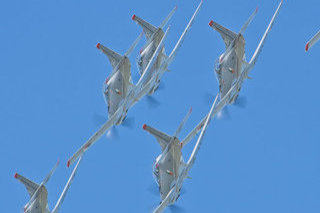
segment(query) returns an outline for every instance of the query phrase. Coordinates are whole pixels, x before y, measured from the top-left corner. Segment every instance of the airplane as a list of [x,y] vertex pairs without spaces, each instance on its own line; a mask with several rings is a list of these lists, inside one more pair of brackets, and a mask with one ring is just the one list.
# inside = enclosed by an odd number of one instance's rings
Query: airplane
[[[171,54],[170,55],[167,60],[163,61],[159,66],[155,66],[158,62],[160,53],[164,50],[163,42],[164,42],[167,36],[170,29],[170,25],[166,30],[160,40],[157,44],[155,51],[152,51],[150,60],[148,60],[143,72],[141,72],[141,76],[139,80],[136,85],[130,83],[128,87],[127,95],[118,102],[116,111],[109,117],[108,121],[103,124],[98,131],[93,134],[77,151],[67,162],[67,167],[74,163],[79,156],[80,156],[99,139],[104,135],[104,133],[112,127],[112,126],[121,124],[126,117],[128,110],[132,107],[147,94],[152,94],[158,86],[160,82],[160,79],[164,71],[167,70],[167,65],[170,64],[176,54],[184,39],[186,34],[189,30],[202,4],[202,0],[191,19]],[[115,97],[120,94],[122,94],[119,85],[113,87],[113,93]],[[115,74],[108,79],[107,84],[108,86],[114,79]],[[175,10],[175,8],[169,15],[167,19],[163,22],[167,23],[170,18],[173,14]],[[100,44],[97,46],[107,54],[106,48]],[[141,34],[132,46],[130,50],[134,48],[140,39]],[[108,53],[108,57],[115,55]],[[156,45],[153,41],[151,45]],[[153,70],[159,67],[159,70]],[[139,19],[136,15],[135,19]],[[125,63],[129,63],[128,59]],[[145,30],[145,34],[148,35],[148,34]],[[110,86],[106,87],[109,89]],[[149,73],[153,73],[152,75]]]
[[242,84],[245,79],[250,78],[248,75],[253,68],[256,63],[258,57],[261,52],[264,45],[266,39],[272,27],[282,5],[283,0],[281,1],[272,19],[259,44],[254,54],[249,62],[246,62],[245,51],[245,41],[243,35],[244,32],[253,19],[259,9],[256,9],[243,26],[238,34],[237,34],[230,30],[211,20],[209,26],[219,32],[223,39],[225,43],[226,47],[226,51],[216,60],[215,65],[215,72],[217,76],[219,84],[220,97],[221,99],[231,90],[233,90],[232,95],[227,104],[233,104],[237,100]]
[[[95,46],[100,50],[107,56],[113,68],[113,70],[110,76],[106,78],[106,80],[103,85],[103,93],[105,101],[108,107],[108,118],[111,118],[117,111],[121,105],[124,100],[125,100],[129,93],[131,88],[134,87],[131,77],[131,66],[130,62],[129,57],[133,50],[134,50],[141,39],[143,34],[141,33],[131,46],[127,52],[123,56],[108,48],[99,43]],[[116,125],[120,125],[126,117],[127,112],[123,112],[114,123]]]
[[[168,68],[173,61],[186,36],[192,25],[203,3],[203,0],[201,1],[181,36],[169,56],[166,55],[164,45],[157,56],[156,61],[150,69],[151,69],[146,77],[145,82],[142,86],[144,92],[142,92],[143,96],[147,93],[148,95],[152,95],[159,87],[162,76],[165,72],[169,71]],[[169,21],[171,19],[177,8],[176,6],[163,21],[158,28],[139,17],[135,15],[132,16],[132,20],[142,27],[147,39],[147,41],[143,48],[141,49],[137,59],[137,64],[140,75],[143,75],[149,62],[157,47],[164,34],[162,29]],[[141,94],[137,99],[139,100],[141,98]]]
[[317,42],[320,38],[320,31],[307,43],[305,48],[306,52],[316,43],[317,43]]
[[78,161],[70,176],[68,181],[63,190],[63,191],[56,204],[52,211],[49,210],[48,201],[47,197],[48,195],[47,189],[46,189],[45,185],[49,180],[53,174],[57,167],[59,163],[59,160],[54,167],[43,181],[39,184],[36,183],[28,179],[17,173],[13,176],[17,179],[24,184],[29,194],[30,198],[29,202],[24,206],[24,212],[29,213],[58,213],[62,203],[63,203],[65,197],[67,192],[70,187],[71,183],[73,180],[77,170],[80,162],[82,158],[82,155],[78,160]]
[[174,134],[174,136],[170,136],[156,129],[145,124],[143,125],[143,129],[147,131],[154,136],[160,145],[162,150],[162,154],[157,157],[155,162],[153,166],[153,175],[157,184],[158,184],[160,193],[161,200],[160,204],[154,211],[154,213],[159,213],[163,211],[166,207],[174,204],[179,197],[184,180],[188,178],[188,174],[194,163],[202,142],[203,137],[211,119],[216,107],[218,96],[217,94],[209,113],[206,117],[204,123],[200,122],[195,128],[197,132],[201,130],[201,132],[194,148],[186,164],[182,155],[182,149],[196,134],[192,130],[184,140],[180,142],[178,138],[179,134],[190,115],[192,110],[191,109],[180,124],[178,128]]

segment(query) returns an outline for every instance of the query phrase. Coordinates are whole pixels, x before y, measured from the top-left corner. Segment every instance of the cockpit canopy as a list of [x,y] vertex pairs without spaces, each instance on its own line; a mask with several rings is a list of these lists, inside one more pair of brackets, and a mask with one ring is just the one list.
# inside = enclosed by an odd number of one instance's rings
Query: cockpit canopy
[[219,76],[221,73],[221,69],[220,56],[215,62],[215,66],[214,69],[215,67],[215,71]]
[[142,54],[138,55],[138,57],[136,59],[137,66],[139,70],[140,74],[142,72],[143,68],[143,61],[144,55],[140,55]]

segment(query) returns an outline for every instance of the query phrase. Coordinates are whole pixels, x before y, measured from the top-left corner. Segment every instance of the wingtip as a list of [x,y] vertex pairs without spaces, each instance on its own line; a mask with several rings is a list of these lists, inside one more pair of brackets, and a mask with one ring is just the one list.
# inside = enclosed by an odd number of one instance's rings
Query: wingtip
[[136,16],[135,13],[132,17],[132,20],[135,20]]
[[15,173],[14,176],[15,179],[17,179],[18,175],[18,173]]
[[306,53],[309,49],[309,43],[307,43],[305,47],[305,48]]
[[146,130],[147,126],[145,123],[142,128],[145,130]]
[[100,43],[97,43],[96,47],[98,48],[96,49],[100,49]]
[[176,5],[175,8],[176,11],[178,9],[178,5]]
[[209,26],[212,27],[213,25],[213,21],[212,19],[209,23]]
[[257,13],[259,11],[259,7],[257,7],[255,12]]
[[191,114],[192,110],[192,106],[189,111]]

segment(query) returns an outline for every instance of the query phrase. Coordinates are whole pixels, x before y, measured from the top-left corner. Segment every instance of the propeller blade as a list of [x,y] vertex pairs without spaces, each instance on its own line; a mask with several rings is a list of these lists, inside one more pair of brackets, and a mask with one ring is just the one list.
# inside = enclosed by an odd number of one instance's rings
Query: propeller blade
[[172,213],[181,213],[185,212],[185,209],[180,206],[179,206],[175,204],[171,205],[170,204],[169,208]]
[[206,92],[203,96],[203,101],[205,105],[211,105],[212,104],[212,100],[214,100],[215,96],[211,93],[210,92]]
[[159,91],[161,91],[165,89],[165,84],[161,81],[157,89]]
[[148,105],[149,108],[156,108],[160,106],[160,102],[153,97],[154,96],[147,95],[146,98]]
[[127,117],[122,123],[121,125],[127,128],[133,129],[135,124],[135,118],[133,117]]
[[148,191],[153,195],[159,197],[160,194],[158,185],[154,182],[154,183],[149,185],[147,188]]
[[239,96],[234,103],[235,106],[242,108],[246,108],[247,104],[247,100],[245,96]]
[[230,112],[227,106],[225,106],[222,110],[218,112],[217,117],[220,119],[231,120],[231,117]]
[[120,137],[118,131],[115,126],[114,126],[110,128],[106,135],[107,138],[113,140],[119,140]]
[[92,120],[94,124],[94,125],[99,126],[101,126],[106,122],[107,118],[104,118],[106,117],[102,115],[97,113],[94,113],[93,117],[92,115]]

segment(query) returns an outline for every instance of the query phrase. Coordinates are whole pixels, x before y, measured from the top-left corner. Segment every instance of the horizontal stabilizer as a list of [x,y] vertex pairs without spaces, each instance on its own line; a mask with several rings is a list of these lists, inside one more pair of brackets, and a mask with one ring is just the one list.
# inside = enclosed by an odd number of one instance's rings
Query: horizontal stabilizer
[[306,45],[306,48],[305,48],[307,52],[316,42],[317,44],[317,42],[320,38],[320,30]]
[[13,176],[17,179],[22,183],[24,184],[29,194],[30,198],[32,197],[35,192],[39,187],[39,185],[28,179],[17,173]]
[[106,47],[99,43],[95,46],[100,50],[105,54],[106,54],[114,70],[117,65],[118,65],[122,58],[122,56],[110,49]]
[[143,129],[147,131],[154,136],[155,136],[155,137],[159,143],[163,151],[167,146],[168,144],[171,140],[173,138],[164,133],[160,131],[145,124],[143,126]]
[[135,15],[132,16],[132,20],[133,20],[142,27],[145,34],[148,40],[150,40],[155,32],[156,32],[157,28],[151,24],[147,22],[141,18]]
[[221,36],[225,43],[226,47],[227,48],[232,42],[235,38],[236,38],[237,34],[230,30],[217,23],[213,21],[210,21],[209,26],[211,27],[220,33]]

